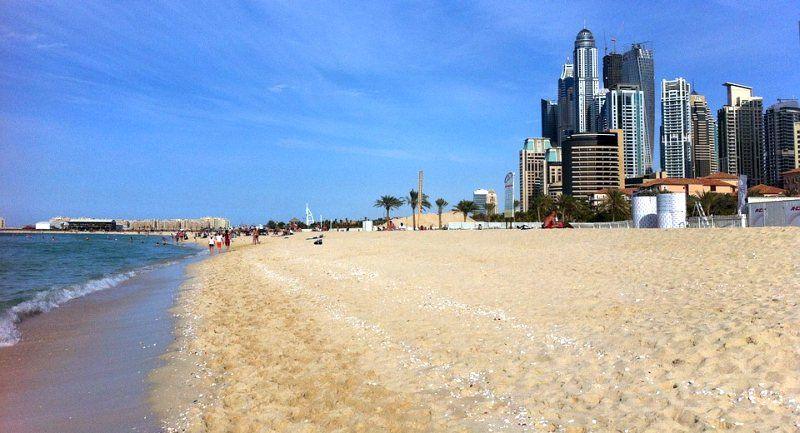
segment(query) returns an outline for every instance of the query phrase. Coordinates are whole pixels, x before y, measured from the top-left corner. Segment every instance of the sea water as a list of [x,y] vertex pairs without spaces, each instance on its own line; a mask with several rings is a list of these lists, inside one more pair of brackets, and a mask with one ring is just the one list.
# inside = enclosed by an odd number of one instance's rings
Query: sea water
[[101,290],[110,289],[140,272],[164,265],[198,253],[193,244],[181,245],[159,236],[151,236],[116,234],[1,234],[0,239],[0,347],[13,345],[23,338],[17,325],[27,317],[47,312],[70,300]]

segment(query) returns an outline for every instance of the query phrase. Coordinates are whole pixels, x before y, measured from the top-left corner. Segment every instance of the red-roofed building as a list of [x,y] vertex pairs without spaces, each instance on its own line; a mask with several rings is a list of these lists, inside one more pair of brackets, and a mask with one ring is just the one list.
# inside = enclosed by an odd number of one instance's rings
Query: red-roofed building
[[654,179],[643,183],[641,188],[650,188],[672,192],[682,192],[688,195],[698,196],[703,193],[710,192],[729,194],[736,194],[738,187],[738,177],[734,179],[726,178],[719,178],[718,174],[700,178],[670,178]]
[[781,176],[783,180],[783,185],[784,189],[791,191],[800,191],[800,168],[797,168],[781,173]]
[[[592,194],[589,198],[590,204],[594,205],[598,205],[604,201],[608,197],[608,193],[609,189],[602,189]],[[638,188],[633,187],[628,187],[620,189],[620,190],[625,196],[629,201]]]
[[718,173],[713,173],[708,176],[703,177],[705,178],[710,179],[734,180],[738,181],[738,175],[722,172],[716,172]]
[[782,196],[786,193],[786,190],[779,188],[763,184],[758,184],[748,189],[748,195],[753,196],[773,197]]

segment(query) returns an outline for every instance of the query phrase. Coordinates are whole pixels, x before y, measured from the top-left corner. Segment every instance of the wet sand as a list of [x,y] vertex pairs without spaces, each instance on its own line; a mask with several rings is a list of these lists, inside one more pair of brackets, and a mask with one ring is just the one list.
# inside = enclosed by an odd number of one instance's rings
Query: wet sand
[[24,338],[18,345],[0,349],[0,432],[26,433],[159,432],[161,428],[147,401],[149,385],[148,373],[161,363],[160,357],[172,340],[173,322],[169,312],[180,284],[184,281],[186,261],[139,274],[115,287],[73,300],[50,312],[26,319],[20,325]]
[[595,230],[355,233],[326,233],[324,246],[314,246],[301,234],[289,239],[269,239],[259,246],[215,257],[192,267],[194,281],[180,294],[179,342],[156,388],[162,396],[176,391],[188,405],[179,411],[159,411],[175,431],[218,432],[498,432],[556,431],[577,432],[656,432],[675,431],[796,432],[800,425],[800,309],[800,230],[788,228],[731,230]]

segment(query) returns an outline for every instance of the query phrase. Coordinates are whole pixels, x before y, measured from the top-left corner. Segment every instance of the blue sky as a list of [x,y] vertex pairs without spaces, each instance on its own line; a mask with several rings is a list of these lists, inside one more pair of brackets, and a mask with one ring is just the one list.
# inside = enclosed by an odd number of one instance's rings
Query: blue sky
[[800,96],[800,6],[796,1],[632,2],[270,2],[258,3],[186,2],[3,2],[0,6],[0,215],[16,226],[58,215],[128,218],[226,216],[238,224],[302,216],[305,203],[325,217],[377,217],[383,213],[371,205],[380,194],[403,195],[416,184],[417,170],[425,170],[426,193],[455,203],[480,187],[501,190],[505,171],[517,169],[517,153],[525,137],[540,135],[539,98],[554,97],[560,68],[584,22],[594,32],[602,54],[603,40],[615,36],[621,49],[634,41],[653,41],[657,87],[662,78],[686,77],[709,99],[714,111],[724,102],[724,81],[748,84],[770,105],[779,97]]

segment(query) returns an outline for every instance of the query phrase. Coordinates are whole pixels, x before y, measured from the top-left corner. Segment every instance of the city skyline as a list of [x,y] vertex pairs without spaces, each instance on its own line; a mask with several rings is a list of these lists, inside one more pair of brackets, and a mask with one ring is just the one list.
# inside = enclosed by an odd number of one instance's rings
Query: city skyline
[[[3,131],[0,137],[0,216],[14,226],[61,214],[153,216],[164,218],[190,214],[226,215],[234,224],[298,217],[307,201],[315,211],[334,217],[378,216],[371,204],[375,196],[388,193],[399,195],[414,187],[418,169],[426,170],[426,192],[453,201],[468,198],[477,185],[501,191],[503,174],[516,166],[520,137],[540,136],[539,100],[557,98],[557,79],[584,20],[595,36],[599,61],[613,36],[621,53],[634,42],[651,41],[655,54],[655,82],[682,76],[707,98],[712,113],[725,103],[724,82],[745,83],[763,98],[765,109],[781,98],[797,97],[800,81],[796,10],[791,2],[685,4],[679,5],[582,4],[582,17],[566,14],[557,5],[479,4],[462,7],[445,3],[407,8],[396,5],[321,5],[313,9],[300,4],[190,10],[181,5],[135,6],[8,3],[0,11],[0,76],[0,113]],[[744,37],[731,47],[729,21],[739,19]],[[666,31],[690,19],[704,31]],[[657,106],[654,125],[661,125]]]

